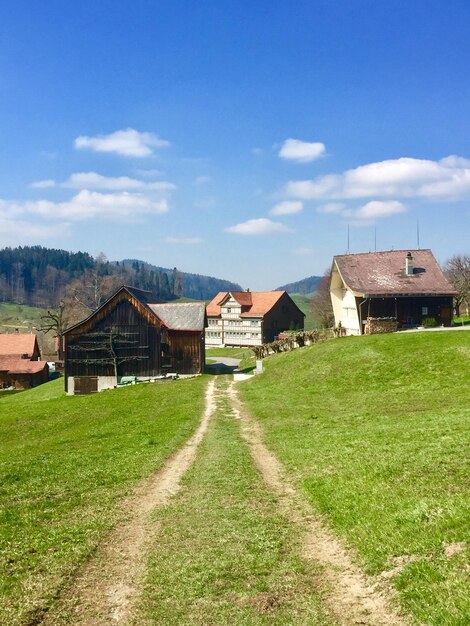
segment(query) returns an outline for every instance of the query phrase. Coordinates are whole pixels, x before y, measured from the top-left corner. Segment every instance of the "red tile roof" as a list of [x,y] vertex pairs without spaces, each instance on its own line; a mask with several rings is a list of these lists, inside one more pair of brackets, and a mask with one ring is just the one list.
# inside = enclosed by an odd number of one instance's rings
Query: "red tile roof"
[[11,333],[7,334],[0,334],[0,356],[19,356],[26,354],[30,357],[33,355],[36,342],[36,335],[29,333]]
[[[334,261],[345,285],[357,295],[375,296],[414,295],[438,295],[453,296],[457,293],[446,278],[430,250],[399,250],[384,252],[375,252],[335,256]],[[405,259],[409,251],[412,255],[414,270],[412,275],[407,275],[405,271]]]
[[47,361],[31,361],[27,359],[22,359],[11,357],[0,357],[0,371],[6,371],[12,374],[34,374],[43,371],[47,365]]
[[211,317],[219,317],[221,313],[221,305],[229,294],[233,296],[235,300],[242,305],[241,317],[261,317],[268,313],[277,302],[286,292],[284,291],[271,291],[269,292],[219,292],[217,295],[206,307],[207,315]]

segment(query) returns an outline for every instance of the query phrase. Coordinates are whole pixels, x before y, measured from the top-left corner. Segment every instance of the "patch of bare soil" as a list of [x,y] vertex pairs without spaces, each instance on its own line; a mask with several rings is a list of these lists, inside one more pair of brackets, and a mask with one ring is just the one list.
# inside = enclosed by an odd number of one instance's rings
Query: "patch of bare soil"
[[191,466],[195,459],[198,446],[206,432],[210,418],[215,409],[214,392],[215,380],[208,382],[205,399],[205,410],[196,433],[166,463],[161,470],[142,482],[131,496],[125,499],[123,505],[124,521],[113,530],[99,547],[94,555],[73,580],[54,609],[45,615],[43,620],[34,622],[45,626],[72,624],[76,626],[98,626],[121,625],[131,623],[136,617],[133,613],[133,603],[138,593],[143,570],[146,543],[156,534],[156,524],[149,522],[150,513],[158,507],[166,505],[171,497],[179,491],[181,479]]
[[253,459],[266,483],[277,495],[284,514],[303,537],[302,544],[302,557],[315,561],[322,566],[323,577],[314,581],[331,613],[340,625],[395,626],[403,626],[410,623],[404,617],[400,616],[394,607],[392,589],[385,586],[385,581],[368,577],[354,564],[347,549],[326,527],[322,520],[314,514],[309,506],[288,480],[280,463],[265,445],[261,426],[244,410],[233,382],[228,391],[232,404],[234,417],[240,420],[242,435],[249,445]]

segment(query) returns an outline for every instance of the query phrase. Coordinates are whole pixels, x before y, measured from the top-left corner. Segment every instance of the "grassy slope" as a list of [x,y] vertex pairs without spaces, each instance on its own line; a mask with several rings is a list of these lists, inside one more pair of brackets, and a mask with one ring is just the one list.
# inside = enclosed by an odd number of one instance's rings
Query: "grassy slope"
[[268,492],[253,464],[248,450],[239,433],[239,424],[224,404],[219,400],[218,410],[201,445],[196,463],[183,480],[184,488],[171,503],[157,514],[161,524],[156,543],[157,547],[150,559],[142,609],[146,619],[138,623],[191,625],[228,624],[232,626],[269,624],[282,626],[308,624],[312,626],[328,623],[321,613],[317,596],[312,591],[311,580],[317,573],[297,556],[296,539],[285,520],[277,511],[276,498]]
[[21,624],[39,608],[43,607],[81,560],[86,558],[106,530],[116,522],[115,506],[118,500],[140,478],[153,472],[193,431],[202,411],[204,378],[162,384],[139,385],[81,397],[65,397],[62,379],[2,400],[0,418],[0,584],[0,624]]
[[[391,579],[399,591],[402,604],[421,623],[443,626],[466,624],[470,609],[468,597],[469,571],[469,483],[468,450],[470,415],[470,332],[437,332],[340,339],[290,353],[273,356],[265,361],[265,374],[244,384],[241,390],[251,409],[264,423],[269,444],[291,471],[315,507],[326,515],[332,527],[357,549],[360,560],[369,572],[376,574],[392,568],[404,560],[411,560]],[[466,550],[454,556],[447,556],[443,547],[455,543]]]
[[22,332],[29,332],[31,326],[37,326],[40,322],[40,317],[46,313],[46,309],[41,308],[9,303],[0,303],[0,332],[13,331],[16,327]]
[[306,316],[305,318],[304,325],[305,330],[310,330],[318,327],[318,324],[312,312],[311,306],[311,302],[313,294],[304,295],[300,294],[289,294],[291,298]]

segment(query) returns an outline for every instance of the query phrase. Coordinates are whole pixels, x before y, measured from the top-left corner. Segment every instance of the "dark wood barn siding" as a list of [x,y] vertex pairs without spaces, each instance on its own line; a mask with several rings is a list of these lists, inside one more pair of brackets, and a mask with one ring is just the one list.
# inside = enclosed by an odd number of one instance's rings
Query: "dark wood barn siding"
[[[362,300],[360,298],[356,298],[358,308],[363,324],[367,317],[392,317],[397,319],[399,323],[410,325],[421,325],[425,318],[435,318],[438,325],[450,326],[452,321],[452,297],[426,296],[420,297],[404,297],[372,298],[361,304]],[[423,314],[423,308],[428,309]]]
[[[66,348],[67,376],[113,376],[116,361],[118,376],[132,375],[145,377],[159,375],[161,371],[160,329],[148,322],[129,300],[123,298],[110,308],[105,317],[102,316],[84,330],[80,327],[66,335]],[[117,356],[114,360],[113,353]]]
[[277,302],[273,308],[264,316],[263,329],[263,342],[271,342],[280,332],[291,329],[299,330],[304,328],[304,315],[290,297],[285,293]]
[[169,331],[168,336],[168,349],[163,358],[163,369],[169,372],[175,372],[179,374],[195,374],[202,373],[204,366],[205,354],[203,333],[199,332],[185,331]]

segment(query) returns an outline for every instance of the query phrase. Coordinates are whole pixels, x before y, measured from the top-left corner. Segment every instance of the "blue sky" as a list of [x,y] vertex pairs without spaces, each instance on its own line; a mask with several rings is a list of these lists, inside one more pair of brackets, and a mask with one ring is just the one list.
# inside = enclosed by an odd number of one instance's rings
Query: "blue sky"
[[419,219],[421,247],[430,247],[441,263],[454,253],[469,252],[470,235],[470,3],[466,0],[315,0],[294,2],[268,1],[123,1],[39,2],[16,0],[0,7],[0,246],[40,245],[107,254],[108,259],[139,258],[159,265],[231,279],[253,289],[265,290],[314,274],[322,274],[334,255],[346,252],[349,225],[351,252],[381,249],[416,248],[416,226]]

